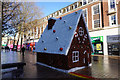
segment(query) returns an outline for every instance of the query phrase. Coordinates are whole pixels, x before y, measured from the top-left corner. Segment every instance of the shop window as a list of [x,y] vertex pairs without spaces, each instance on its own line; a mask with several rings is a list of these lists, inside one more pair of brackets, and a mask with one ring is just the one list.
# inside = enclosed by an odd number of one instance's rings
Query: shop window
[[98,19],[99,20],[94,20],[94,28],[99,28],[100,26],[100,20]]
[[99,5],[95,5],[93,8],[93,14],[99,14]]
[[116,15],[115,14],[110,16],[110,21],[111,25],[116,25]]
[[79,51],[73,51],[72,54],[72,59],[73,63],[76,62],[80,61],[79,60]]

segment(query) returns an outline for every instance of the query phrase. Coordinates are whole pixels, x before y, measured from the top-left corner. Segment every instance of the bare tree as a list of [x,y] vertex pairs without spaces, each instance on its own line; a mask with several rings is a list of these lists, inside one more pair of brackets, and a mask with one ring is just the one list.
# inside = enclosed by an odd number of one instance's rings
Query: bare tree
[[[2,2],[2,31],[3,35],[6,34],[13,34],[14,33],[13,30],[15,27],[11,22],[13,20],[15,20],[15,16],[17,16],[21,13],[18,13],[19,9],[20,3],[14,2]],[[17,21],[15,25],[19,24],[21,22],[18,21],[18,23]],[[14,29],[14,31],[15,31],[15,30]]]
[[41,9],[34,5],[36,4],[33,2],[23,2],[20,7],[20,9],[21,13],[18,17],[24,21],[20,24],[19,25],[18,27],[19,35],[21,35],[21,48],[22,46],[23,36],[29,35],[28,34],[28,32],[33,29],[35,28],[33,27],[37,24],[33,24],[34,20],[36,19],[40,19],[42,14],[43,14],[41,11]]
[[1,16],[2,22],[2,32],[1,30],[3,38],[5,35],[7,38],[7,44],[8,46],[9,38],[10,35],[15,37],[16,35],[17,30],[17,26],[21,21],[20,22],[17,18],[16,20],[16,15],[17,17],[20,13],[20,10],[19,5],[20,7],[21,3],[15,2],[9,2],[8,0],[6,1],[3,0],[3,2],[1,2],[1,8],[2,18]]
[[[32,29],[33,29],[33,28],[36,24],[31,23],[32,21],[33,23],[35,19],[40,19],[42,14],[44,14],[40,11],[42,10],[38,7],[34,5],[36,4],[32,2],[10,2],[6,1],[2,2],[2,11],[1,9],[2,15],[2,35],[7,35],[5,34],[10,35],[11,33],[13,37],[14,35],[14,40],[16,36],[16,32],[18,35],[18,37],[17,46],[20,40],[19,39],[21,36],[21,48],[22,46],[23,36],[26,36],[28,32]],[[13,43],[15,43],[15,40],[14,41]],[[8,39],[9,41],[9,36]]]

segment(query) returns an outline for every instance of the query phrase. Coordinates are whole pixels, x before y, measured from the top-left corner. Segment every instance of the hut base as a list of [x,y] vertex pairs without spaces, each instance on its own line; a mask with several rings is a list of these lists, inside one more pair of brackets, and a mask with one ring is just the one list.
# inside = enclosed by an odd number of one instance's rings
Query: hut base
[[[60,71],[66,73],[73,72],[77,70],[85,68],[85,66],[81,67],[78,67],[72,68],[68,70],[61,69],[53,67],[43,63],[39,62],[35,63],[38,64],[52,69]],[[92,66],[92,64],[89,64],[89,66]]]

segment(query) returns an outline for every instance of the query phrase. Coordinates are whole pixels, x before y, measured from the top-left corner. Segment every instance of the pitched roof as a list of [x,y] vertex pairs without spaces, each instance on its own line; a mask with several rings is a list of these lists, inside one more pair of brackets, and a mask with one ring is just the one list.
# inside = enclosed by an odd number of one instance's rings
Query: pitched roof
[[[47,26],[38,42],[36,46],[35,52],[51,53],[54,54],[62,54],[67,55],[68,52],[73,38],[74,36],[75,31],[77,27],[78,23],[80,19],[81,13],[82,15],[82,10],[79,10],[79,11],[67,15],[63,17],[62,17],[61,21],[58,17],[58,19],[56,19],[56,21],[52,29],[48,30],[48,26]],[[62,52],[61,50],[60,52],[60,48],[63,48]],[[55,30],[55,33],[52,31]],[[71,30],[70,28],[71,26]]]

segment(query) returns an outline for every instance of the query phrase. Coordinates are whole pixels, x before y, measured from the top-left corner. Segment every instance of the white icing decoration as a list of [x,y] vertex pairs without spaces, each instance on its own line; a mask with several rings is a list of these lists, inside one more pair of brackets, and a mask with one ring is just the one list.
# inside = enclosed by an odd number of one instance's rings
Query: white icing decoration
[[82,27],[80,27],[78,33],[79,31],[79,35],[82,36],[84,35],[84,31]]
[[85,50],[83,54],[87,53],[86,52],[86,50]]
[[80,41],[80,38],[78,36],[78,41]]

